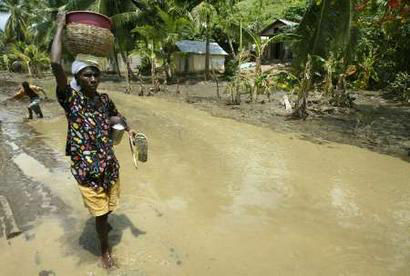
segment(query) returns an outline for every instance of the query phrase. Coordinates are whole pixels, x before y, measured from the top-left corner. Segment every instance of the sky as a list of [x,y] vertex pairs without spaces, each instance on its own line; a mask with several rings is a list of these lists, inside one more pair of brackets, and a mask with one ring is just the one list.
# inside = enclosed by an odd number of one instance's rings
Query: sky
[[3,30],[4,30],[5,25],[7,21],[9,14],[4,13],[0,13],[0,29]]

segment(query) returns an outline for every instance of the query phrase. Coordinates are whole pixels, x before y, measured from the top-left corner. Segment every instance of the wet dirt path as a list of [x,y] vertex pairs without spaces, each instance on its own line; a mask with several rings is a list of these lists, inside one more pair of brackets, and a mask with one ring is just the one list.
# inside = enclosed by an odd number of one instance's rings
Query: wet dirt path
[[[134,169],[126,139],[115,149],[121,164],[122,205],[110,220],[114,230],[109,234],[114,244],[113,253],[121,267],[109,275],[367,275],[408,275],[410,271],[410,243],[408,237],[410,226],[410,164],[399,159],[350,146],[328,143],[319,144],[301,140],[294,136],[278,134],[268,129],[249,125],[227,119],[217,118],[184,104],[172,103],[156,98],[142,98],[119,94],[110,94],[120,111],[127,116],[131,127],[146,132],[150,142],[149,162]],[[96,261],[97,247],[93,222],[84,208],[77,188],[68,170],[68,161],[57,154],[57,161],[65,165],[54,170],[40,161],[23,155],[16,156],[13,161],[27,177],[44,185],[51,194],[62,201],[63,212],[40,217],[26,233],[10,240],[0,239],[0,245],[8,250],[0,251],[0,266],[7,275],[36,275],[52,271],[57,275],[106,275]],[[48,145],[53,153],[63,153],[66,129],[65,117],[58,116],[28,123],[38,132],[39,138]]]

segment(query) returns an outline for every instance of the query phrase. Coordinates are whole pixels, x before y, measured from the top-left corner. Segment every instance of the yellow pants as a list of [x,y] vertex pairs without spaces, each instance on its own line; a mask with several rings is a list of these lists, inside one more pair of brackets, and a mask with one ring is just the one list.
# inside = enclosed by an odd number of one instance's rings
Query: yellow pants
[[89,211],[91,215],[96,216],[100,216],[104,215],[113,210],[117,208],[119,204],[120,190],[120,180],[118,179],[115,184],[112,185],[110,191],[105,191],[101,186],[96,190],[92,188],[79,185],[79,189],[83,198],[84,205]]

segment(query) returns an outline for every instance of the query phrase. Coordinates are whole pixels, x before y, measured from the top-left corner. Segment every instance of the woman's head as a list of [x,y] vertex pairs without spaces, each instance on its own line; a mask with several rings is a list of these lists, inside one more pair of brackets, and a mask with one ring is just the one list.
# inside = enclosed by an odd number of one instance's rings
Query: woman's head
[[98,86],[99,82],[100,71],[98,62],[93,60],[87,59],[83,59],[77,58],[72,64],[72,74],[74,75],[74,79],[71,83],[71,87],[76,90],[82,90],[88,92],[95,92]]
[[97,89],[99,84],[100,78],[100,70],[96,67],[92,66],[88,66],[82,69],[74,76],[77,83],[81,88],[83,91],[88,92],[96,92]]
[[30,89],[29,83],[27,81],[23,81],[25,82],[22,82],[22,86],[24,90],[26,90]]

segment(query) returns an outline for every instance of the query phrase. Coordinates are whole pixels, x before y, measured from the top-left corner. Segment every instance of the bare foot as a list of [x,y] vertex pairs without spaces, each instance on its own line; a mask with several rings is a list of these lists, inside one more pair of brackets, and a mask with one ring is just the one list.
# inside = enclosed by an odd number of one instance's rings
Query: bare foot
[[102,264],[105,269],[111,269],[115,267],[116,267],[116,264],[115,266],[114,261],[110,253],[108,252],[106,252],[101,258]]

